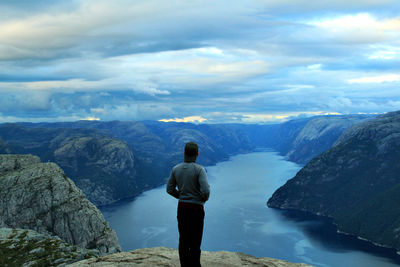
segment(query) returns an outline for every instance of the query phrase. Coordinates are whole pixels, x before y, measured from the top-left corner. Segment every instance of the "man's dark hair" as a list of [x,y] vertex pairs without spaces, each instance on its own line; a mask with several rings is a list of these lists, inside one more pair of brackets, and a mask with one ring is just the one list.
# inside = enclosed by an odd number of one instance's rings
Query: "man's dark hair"
[[185,152],[184,150],[185,160],[187,162],[192,162],[196,160],[198,153],[198,145],[196,143],[192,142],[187,142],[185,146]]
[[186,142],[185,149],[185,155],[190,156],[197,156],[198,152],[198,145],[196,143],[192,142],[188,142],[187,144]]

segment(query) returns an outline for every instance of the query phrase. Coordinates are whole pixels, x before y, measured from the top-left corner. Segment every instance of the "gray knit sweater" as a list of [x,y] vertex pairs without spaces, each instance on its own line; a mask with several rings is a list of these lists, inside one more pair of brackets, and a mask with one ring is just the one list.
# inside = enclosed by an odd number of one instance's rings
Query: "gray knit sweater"
[[192,203],[199,204],[203,205],[208,199],[210,194],[210,187],[207,180],[207,176],[204,168],[200,165],[193,162],[184,162],[177,165],[172,169],[171,174],[168,181],[166,191],[171,195],[183,202],[187,202]]

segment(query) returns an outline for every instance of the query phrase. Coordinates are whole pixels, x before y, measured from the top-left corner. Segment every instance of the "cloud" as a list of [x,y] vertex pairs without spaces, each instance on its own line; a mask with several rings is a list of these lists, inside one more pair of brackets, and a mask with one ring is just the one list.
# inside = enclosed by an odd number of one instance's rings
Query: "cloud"
[[53,1],[42,0],[32,2],[0,1],[0,111],[6,118],[34,120],[47,117],[51,120],[72,118],[90,118],[130,120],[199,117],[211,122],[251,122],[289,119],[297,114],[385,112],[396,107],[400,96],[398,89],[400,59],[398,45],[400,41],[400,7],[395,0],[311,1],[267,0],[233,1],[183,1],[163,2],[151,0],[117,0],[113,1],[99,0]]
[[[262,74],[269,73],[269,66],[268,62],[250,57],[237,56],[233,51],[225,51],[217,56],[211,53],[204,53],[204,49],[191,49],[177,52],[174,51],[157,53],[157,59],[152,56],[141,58],[143,64],[137,67],[141,69],[141,72],[150,77],[154,77],[158,79],[163,83],[172,84],[188,87],[197,87],[200,85],[207,85],[228,82],[237,82]],[[128,62],[127,65],[136,68]],[[135,61],[127,59],[131,62]]]
[[165,119],[161,119],[157,121],[166,122],[188,122],[195,123],[193,122],[201,123],[206,121],[208,120],[200,116],[190,116],[188,117],[181,118]]
[[390,60],[395,58],[398,53],[396,51],[390,50],[388,51],[377,51],[370,55],[369,58],[370,59],[379,59]]
[[358,29],[356,30],[364,29],[377,28],[379,27],[379,23],[367,13],[359,13],[361,14],[343,16],[336,18],[322,20],[313,22],[312,24],[317,26],[334,30],[351,30]]
[[82,92],[95,92],[108,90],[109,91],[115,90],[120,91],[122,87],[126,90],[130,90],[154,96],[157,95],[168,95],[171,93],[166,90],[160,90],[150,83],[142,82],[135,82],[135,80],[124,82],[113,79],[106,79],[95,81],[90,81],[79,79],[69,79],[71,80],[51,81],[18,82],[0,82],[0,92],[4,92],[10,90],[24,92],[46,92],[47,94],[51,94],[63,92],[67,93]]
[[334,112],[316,111],[310,111],[308,112],[286,112],[264,113],[209,113],[204,116],[208,118],[205,120],[209,123],[219,123],[223,122],[236,123],[245,123],[249,124],[254,123],[264,123],[268,124],[275,123],[280,123],[292,119],[308,117],[322,115],[341,115],[341,113]]
[[370,44],[379,43],[383,41],[395,41],[400,39],[399,35],[400,31],[400,17],[390,18],[384,18],[380,19],[375,17],[368,13],[358,13],[356,14],[344,15],[331,18],[321,18],[321,19],[308,22],[308,24],[313,25],[320,29],[329,39],[335,39],[341,42],[350,43],[368,43]]
[[155,118],[159,118],[166,114],[173,114],[173,110],[169,104],[157,104],[132,100],[127,101],[123,101],[119,100],[118,102],[112,103],[109,101],[102,103],[98,107],[94,108],[90,108],[87,112],[88,116],[99,118],[102,120],[115,120],[116,117],[119,120],[155,120]]
[[[350,2],[345,0],[327,1],[323,1],[310,3],[309,1],[305,0],[297,0],[295,4],[290,0],[260,0],[256,2],[261,3],[264,7],[269,8],[273,8],[275,7],[281,9],[282,7],[286,7],[296,12],[307,10],[311,11],[323,9],[334,10],[338,10],[343,9],[348,10],[354,8],[359,9],[361,8],[378,7],[396,3],[396,0],[354,0]],[[286,10],[281,10],[282,13],[286,12]]]
[[[109,1],[102,0],[96,1],[85,0],[76,1],[77,5],[72,5],[67,9],[53,9],[22,16],[0,22],[0,30],[2,34],[0,38],[0,59],[53,58],[63,56],[72,57],[95,54],[118,55],[125,54],[183,49],[203,46],[202,42],[211,37],[223,39],[239,32],[246,26],[253,24],[251,19],[243,19],[237,16],[238,12],[247,10],[241,5],[231,3],[228,10],[225,2],[218,3],[209,1],[203,3],[178,1],[174,2],[145,1],[141,0],[133,2],[127,0]],[[210,12],[209,4],[213,6],[214,12]]]
[[44,91],[40,92],[33,91],[20,91],[4,92],[0,91],[0,112],[7,112],[12,111],[14,114],[28,112],[44,112],[50,110],[51,106],[51,101],[50,103],[51,95],[49,92]]
[[386,74],[384,75],[374,76],[357,78],[348,80],[348,81],[350,84],[359,83],[378,83],[391,82],[395,82],[400,81],[400,75],[396,74]]
[[[247,57],[242,55],[243,51],[226,51],[211,47],[178,51],[158,52],[150,54],[136,54],[105,58],[77,60],[62,62],[48,70],[42,70],[50,77],[54,76],[56,80],[25,81],[9,82],[0,82],[0,90],[48,90],[52,92],[84,92],[132,90],[136,92],[152,95],[169,95],[173,89],[190,88],[208,85],[239,82],[269,72],[269,64],[264,61],[257,59],[252,55]],[[95,71],[95,75],[89,74],[88,79],[69,79],[70,76],[87,75],[89,69]],[[65,81],[56,79],[62,75],[66,77]],[[33,71],[28,70],[28,74]],[[172,88],[167,89],[162,87]]]
[[87,118],[82,118],[82,120],[95,121],[100,121],[100,118],[96,117],[85,117]]

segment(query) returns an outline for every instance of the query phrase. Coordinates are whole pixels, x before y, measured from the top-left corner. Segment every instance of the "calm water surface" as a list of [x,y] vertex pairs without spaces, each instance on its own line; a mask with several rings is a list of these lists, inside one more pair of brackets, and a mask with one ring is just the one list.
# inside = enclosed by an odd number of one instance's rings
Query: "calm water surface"
[[[335,229],[329,223],[301,214],[288,213],[268,208],[265,203],[275,190],[296,174],[301,167],[285,160],[274,152],[258,152],[234,156],[228,161],[206,168],[211,188],[211,196],[205,207],[206,213],[202,249],[210,251],[228,250],[242,252],[260,257],[271,257],[296,262],[303,262],[319,266],[349,266],[375,267],[400,266],[399,256],[390,250],[377,248],[365,242],[342,235],[336,234]],[[166,194],[164,186],[146,192],[134,200],[102,208],[103,214],[117,234],[122,248],[126,251],[139,248],[161,246],[177,248],[178,244],[178,235],[176,217],[177,200]]]

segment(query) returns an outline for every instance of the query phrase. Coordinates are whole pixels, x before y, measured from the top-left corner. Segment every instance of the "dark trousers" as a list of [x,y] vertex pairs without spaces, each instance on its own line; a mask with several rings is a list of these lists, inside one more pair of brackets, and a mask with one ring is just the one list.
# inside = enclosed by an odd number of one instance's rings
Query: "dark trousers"
[[191,204],[192,203],[179,202],[177,215],[179,235],[179,252],[180,262],[182,267],[201,267],[200,261],[202,236],[203,232],[204,218],[205,215],[203,205]]

